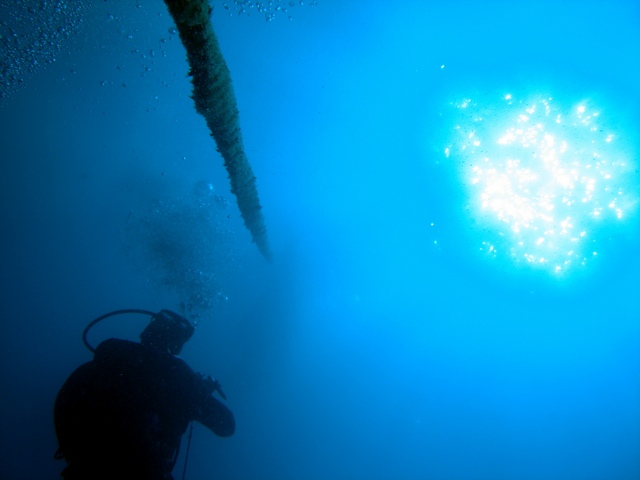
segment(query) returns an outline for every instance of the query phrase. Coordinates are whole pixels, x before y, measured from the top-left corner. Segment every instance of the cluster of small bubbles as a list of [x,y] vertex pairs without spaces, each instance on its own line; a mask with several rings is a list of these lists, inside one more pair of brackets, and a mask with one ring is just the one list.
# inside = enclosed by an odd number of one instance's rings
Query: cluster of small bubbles
[[254,12],[263,15],[267,22],[273,21],[277,16],[287,14],[290,21],[294,19],[289,13],[291,9],[297,6],[302,6],[306,5],[313,6],[317,6],[317,0],[312,0],[308,1],[302,0],[295,1],[291,0],[271,0],[263,1],[241,0],[234,0],[233,5],[224,2],[223,7],[230,15],[245,15],[249,16]]
[[438,238],[440,235],[440,230],[439,226],[437,226],[435,222],[430,222],[429,227],[429,236],[433,246],[435,249],[440,250],[441,248],[441,243],[440,243]]
[[570,106],[560,104],[552,97],[540,95],[518,100],[511,94],[505,94],[502,103],[491,107],[488,103],[467,98],[452,103],[456,113],[454,141],[445,148],[444,155],[459,162],[463,179],[471,195],[474,217],[491,228],[493,240],[483,240],[480,250],[494,259],[504,252],[518,263],[543,269],[561,275],[577,266],[584,267],[590,259],[596,257],[597,233],[607,227],[621,224],[632,213],[637,202],[637,193],[630,173],[633,169],[621,132],[589,100]]
[[234,238],[235,232],[228,221],[230,204],[225,198],[215,193],[211,184],[199,182],[188,196],[154,201],[147,207],[129,214],[124,231],[124,242],[126,251],[150,283],[164,291],[175,294],[182,313],[194,321],[208,318],[227,297],[222,291],[221,279],[237,268],[239,260]]
[[84,19],[88,7],[85,2],[60,0],[35,2],[31,0],[4,0],[0,5],[0,105],[26,83],[38,70],[55,61],[65,42],[77,32]]

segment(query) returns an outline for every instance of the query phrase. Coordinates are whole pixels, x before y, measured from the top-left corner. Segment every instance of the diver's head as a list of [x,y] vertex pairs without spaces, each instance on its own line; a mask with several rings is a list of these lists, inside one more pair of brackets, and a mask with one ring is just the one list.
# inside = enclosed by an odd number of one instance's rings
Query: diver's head
[[163,310],[151,318],[151,322],[143,331],[140,335],[141,342],[142,344],[172,355],[178,355],[182,349],[183,345],[190,339],[194,332],[194,327],[187,319],[169,310]]

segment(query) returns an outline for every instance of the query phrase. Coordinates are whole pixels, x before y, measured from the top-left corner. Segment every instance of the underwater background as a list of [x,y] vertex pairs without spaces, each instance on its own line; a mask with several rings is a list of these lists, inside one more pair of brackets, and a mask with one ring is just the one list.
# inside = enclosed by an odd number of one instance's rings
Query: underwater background
[[[273,257],[270,263],[261,256],[243,225],[214,141],[193,105],[185,52],[162,0],[113,0],[95,2],[1,0],[0,191],[0,334],[0,479],[57,478],[64,465],[52,458],[57,446],[51,413],[58,389],[76,367],[92,358],[81,342],[82,329],[95,317],[120,308],[175,309],[198,322],[196,333],[181,355],[195,369],[220,380],[238,424],[234,437],[222,439],[195,425],[186,479],[640,479],[640,241],[639,220],[640,4],[636,1],[401,1],[311,0],[288,2],[214,1],[212,20],[233,79],[246,151],[255,173]],[[102,322],[90,334],[93,345],[111,336],[136,339],[147,320],[127,315]],[[186,437],[174,476],[181,478]]]

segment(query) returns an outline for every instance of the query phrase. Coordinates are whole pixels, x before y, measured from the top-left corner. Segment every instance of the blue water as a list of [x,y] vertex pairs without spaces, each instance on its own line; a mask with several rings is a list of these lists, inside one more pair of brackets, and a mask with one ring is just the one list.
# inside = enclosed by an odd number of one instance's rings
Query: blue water
[[[71,21],[73,34],[56,38],[49,60],[25,49],[21,82],[12,84],[0,107],[1,329],[0,479],[56,478],[63,465],[52,458],[56,448],[51,411],[57,391],[72,370],[90,358],[81,341],[82,328],[96,316],[119,308],[176,309],[189,301],[200,326],[182,356],[196,369],[219,378],[238,423],[235,437],[220,440],[201,426],[194,429],[187,479],[572,479],[640,479],[640,307],[638,197],[640,4],[632,1],[552,2],[400,2],[325,0],[295,6],[267,21],[262,13],[238,14],[238,6],[214,2],[214,25],[233,78],[247,153],[254,168],[274,259],[270,265],[260,256],[243,226],[221,161],[204,123],[192,107],[185,55],[162,1],[142,0],[87,3]],[[500,106],[505,96],[551,95],[567,115],[583,102],[599,110],[602,129],[616,135],[610,153],[627,166],[606,186],[624,189],[624,217],[600,222],[586,211],[585,262],[562,276],[509,254],[510,225],[483,214],[465,168],[477,157],[444,155],[458,124],[451,103],[467,98],[486,106],[487,125],[511,121]],[[113,319],[91,331],[94,343],[111,336],[135,339],[145,322],[138,317]],[[600,131],[573,140],[601,147]],[[6,2],[1,12],[5,16],[24,2]],[[485,241],[499,246],[497,255],[487,255]],[[27,19],[5,18],[29,31]],[[169,266],[174,250],[185,254]]]

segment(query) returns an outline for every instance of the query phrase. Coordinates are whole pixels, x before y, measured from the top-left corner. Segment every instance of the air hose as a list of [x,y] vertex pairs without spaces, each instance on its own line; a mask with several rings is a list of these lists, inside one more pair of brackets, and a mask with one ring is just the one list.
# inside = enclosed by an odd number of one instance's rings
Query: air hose
[[152,317],[157,314],[148,310],[136,309],[121,309],[123,310],[118,310],[102,315],[90,322],[84,330],[82,336],[83,342],[88,349],[93,353],[95,353],[95,348],[88,343],[87,337],[88,333],[93,326],[103,320],[112,316],[124,314],[135,313],[148,315]]

